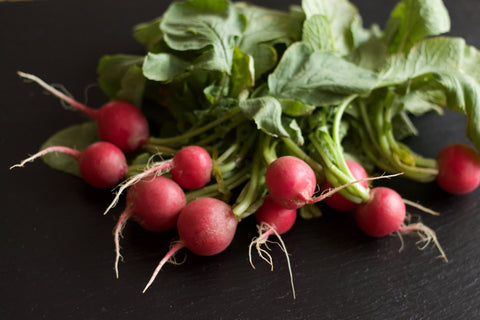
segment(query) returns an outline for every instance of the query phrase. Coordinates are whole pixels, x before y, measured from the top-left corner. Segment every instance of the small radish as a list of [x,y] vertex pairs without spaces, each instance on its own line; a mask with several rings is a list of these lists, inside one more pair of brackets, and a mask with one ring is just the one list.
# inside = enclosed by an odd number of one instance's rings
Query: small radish
[[270,195],[266,195],[263,203],[255,213],[255,217],[258,224],[259,236],[253,240],[249,246],[249,259],[252,266],[255,270],[255,267],[252,260],[251,250],[254,244],[260,257],[270,265],[273,272],[273,264],[271,255],[266,250],[261,248],[262,245],[267,243],[268,239],[271,235],[275,235],[279,241],[279,245],[286,255],[294,299],[295,299],[295,292],[293,282],[293,277],[291,269],[289,255],[285,245],[280,235],[285,233],[291,229],[295,222],[297,214],[295,209],[287,209],[282,206],[273,200]]
[[[324,199],[325,203],[331,208],[337,211],[344,212],[350,211],[355,209],[358,205],[358,204],[347,199],[339,193],[335,193],[331,196]],[[363,179],[369,177],[363,166],[354,161],[350,160],[346,160],[346,163],[352,175],[356,179]],[[332,188],[332,186],[326,179],[321,186],[321,190],[327,190]],[[360,181],[359,184],[366,188],[368,187],[368,180]]]
[[68,147],[60,146],[52,146],[44,149],[18,164],[11,167],[22,167],[26,163],[31,161],[48,153],[55,152],[63,153],[77,160],[81,176],[85,182],[96,188],[103,189],[114,187],[125,177],[128,167],[125,156],[119,148],[108,142],[99,141],[92,144],[82,151],[76,150]]
[[447,146],[441,150],[437,157],[438,165],[438,174],[436,180],[439,186],[444,190],[452,194],[466,194],[476,189],[480,183],[480,157],[476,151],[468,145],[458,143]]
[[192,190],[201,188],[211,180],[213,164],[211,156],[204,148],[197,146],[190,146],[183,148],[174,155],[173,162],[173,167],[171,171],[172,178],[181,186],[186,189]]
[[375,237],[383,237],[399,229],[406,217],[406,207],[401,196],[392,189],[385,187],[377,187],[370,190],[370,199],[366,202],[358,206],[355,212],[355,216],[358,224],[363,231],[368,235]]
[[145,178],[132,186],[128,191],[126,199],[127,203],[126,208],[119,218],[114,230],[114,236],[116,251],[116,255],[115,268],[118,279],[118,263],[121,256],[120,252],[119,237],[128,219],[133,217],[138,224],[147,230],[155,232],[160,232],[169,230],[175,227],[180,212],[186,204],[185,194],[178,184],[166,177],[162,176],[151,176]]
[[218,254],[225,250],[233,240],[238,222],[234,215],[230,206],[223,201],[213,198],[199,198],[190,202],[181,211],[177,223],[177,228],[180,240],[174,244],[157,266],[153,274],[143,292],[145,292],[152,283],[163,266],[177,251],[185,247],[195,254],[202,256],[210,256]]
[[179,184],[182,188],[189,189],[197,189],[202,187],[211,180],[213,164],[212,160],[209,154],[204,148],[196,146],[187,146],[176,152],[173,158],[165,161],[153,163],[150,168],[141,173],[131,177],[122,183],[119,188],[114,199],[104,213],[105,214],[117,203],[123,191],[149,175],[155,174],[159,175],[167,172],[171,172],[173,180]]
[[297,157],[291,156],[282,156],[273,161],[268,167],[265,174],[266,184],[269,193],[273,199],[285,208],[290,209],[298,209],[307,203],[312,197],[315,191],[316,185],[316,180],[315,173],[307,163]]
[[146,118],[140,110],[134,105],[128,102],[122,101],[110,101],[97,110],[84,105],[49,85],[39,78],[33,75],[21,72],[17,72],[20,76],[31,80],[35,82],[51,93],[72,106],[86,115],[96,121],[99,134],[101,139],[112,143],[119,147],[124,152],[132,152],[137,150],[142,147],[149,137],[149,126]]

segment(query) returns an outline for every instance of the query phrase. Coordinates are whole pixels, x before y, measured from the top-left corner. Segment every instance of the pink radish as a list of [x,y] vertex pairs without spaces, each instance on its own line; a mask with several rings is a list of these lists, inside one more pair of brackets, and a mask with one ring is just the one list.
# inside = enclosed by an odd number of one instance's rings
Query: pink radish
[[355,212],[355,216],[358,224],[363,231],[368,235],[375,237],[383,237],[398,230],[404,221],[406,216],[406,207],[401,196],[392,189],[384,187],[377,187],[370,190],[370,199],[366,202],[358,206]]
[[225,250],[233,240],[238,222],[234,215],[230,206],[223,201],[213,198],[199,198],[188,203],[181,211],[177,223],[177,227],[180,240],[174,244],[157,266],[152,276],[143,291],[144,293],[152,283],[163,266],[177,251],[185,247],[195,254],[202,256],[210,256],[218,254]]
[[249,246],[249,259],[252,266],[255,269],[252,259],[251,251],[254,244],[260,257],[270,265],[273,272],[273,264],[271,255],[266,250],[261,248],[262,245],[267,243],[268,239],[271,235],[276,235],[279,241],[279,245],[286,255],[290,276],[294,300],[295,298],[295,292],[293,282],[293,277],[291,269],[289,255],[285,245],[280,235],[285,233],[291,229],[295,222],[297,214],[295,209],[287,209],[282,206],[273,200],[268,194],[264,199],[264,202],[256,212],[255,217],[258,224],[259,236],[252,241]]
[[72,106],[86,115],[96,121],[99,134],[101,139],[112,143],[125,152],[132,152],[137,150],[142,147],[149,137],[149,126],[146,118],[140,110],[134,105],[128,102],[122,101],[110,101],[97,110],[84,105],[49,85],[39,78],[34,75],[18,72],[19,75],[35,82],[47,90],[51,93]]
[[24,160],[19,164],[12,167],[22,167],[24,164],[51,152],[59,152],[70,156],[78,161],[80,173],[84,181],[96,188],[104,189],[113,187],[119,183],[126,175],[128,168],[125,156],[119,148],[108,142],[101,141],[92,144],[82,151],[63,146],[52,146],[42,150],[34,155]]
[[296,209],[301,207],[306,204],[308,200],[312,198],[316,187],[316,180],[315,173],[307,163],[297,157],[289,156],[282,156],[273,161],[268,167],[265,174],[266,184],[269,193],[273,199],[285,208],[290,209]]
[[115,206],[124,190],[128,188],[144,178],[153,174],[159,175],[164,173],[171,172],[173,178],[182,188],[189,189],[197,189],[202,187],[211,180],[213,164],[210,155],[204,148],[196,146],[186,146],[176,153],[172,159],[154,163],[150,167],[141,173],[131,177],[120,185],[114,199],[104,213],[105,214]]
[[151,176],[143,179],[132,186],[127,193],[127,203],[126,208],[119,218],[114,230],[114,236],[116,251],[115,271],[118,278],[118,263],[121,256],[120,252],[119,237],[128,219],[133,217],[138,224],[147,230],[155,232],[167,231],[175,227],[180,212],[186,204],[185,194],[178,184],[166,177],[162,176]]
[[457,143],[448,146],[442,149],[437,157],[438,165],[438,174],[436,180],[439,186],[444,190],[452,194],[463,194],[468,193],[476,189],[480,183],[480,157],[476,151],[468,145]]
[[[336,211],[345,212],[353,210],[358,206],[358,204],[347,199],[339,193],[335,193],[324,200],[327,205]],[[354,161],[350,160],[346,160],[346,163],[352,175],[356,179],[363,179],[369,177],[363,166]],[[326,179],[321,186],[321,190],[327,190],[332,188],[332,186]],[[368,187],[368,180],[360,181],[359,184],[366,188]]]
[[211,180],[213,164],[210,154],[203,148],[198,146],[189,146],[182,149],[176,153],[173,159],[173,167],[171,171],[172,178],[183,188],[192,190],[201,188]]
[[[406,225],[405,221],[409,219],[406,213],[405,201],[395,190],[385,187],[377,187],[370,190],[370,199],[356,208],[355,215],[359,227],[368,235],[374,237],[383,237],[397,231],[400,237],[401,234],[414,232],[420,236],[420,242],[425,244],[419,249],[424,249],[432,240],[440,252],[440,257],[448,262],[446,255],[439,243],[435,232],[424,224],[419,222]],[[422,210],[422,206],[414,206]]]

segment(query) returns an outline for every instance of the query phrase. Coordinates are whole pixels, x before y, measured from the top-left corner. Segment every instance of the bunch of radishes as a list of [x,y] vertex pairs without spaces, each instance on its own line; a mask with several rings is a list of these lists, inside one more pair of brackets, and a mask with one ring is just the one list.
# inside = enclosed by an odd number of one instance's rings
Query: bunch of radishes
[[[118,92],[109,92],[110,101],[98,109],[92,109],[33,75],[19,72],[20,77],[33,81],[95,122],[95,142],[81,150],[63,145],[51,145],[24,160],[18,166],[53,152],[67,154],[78,167],[79,174],[91,187],[114,190],[115,195],[105,214],[125,195],[125,207],[114,227],[115,261],[114,266],[117,278],[120,255],[120,235],[130,218],[147,230],[159,233],[176,228],[178,237],[156,268],[144,291],[150,286],[161,268],[183,247],[202,257],[218,254],[227,248],[234,238],[238,223],[253,215],[258,225],[258,234],[252,241],[249,249],[250,261],[253,246],[267,263],[272,264],[272,258],[263,246],[271,236],[276,236],[286,256],[292,278],[288,252],[280,236],[292,228],[300,211],[301,216],[318,215],[316,203],[323,201],[334,211],[354,211],[359,228],[372,237],[417,232],[425,243],[434,242],[445,261],[447,260],[434,231],[420,222],[410,223],[406,205],[413,205],[425,211],[433,212],[406,199],[389,187],[371,187],[370,181],[400,175],[421,182],[436,181],[441,188],[452,194],[463,194],[475,190],[480,185],[480,157],[476,150],[464,144],[447,145],[435,159],[424,159],[396,140],[394,118],[403,112],[404,95],[417,88],[442,87],[437,78],[423,81],[436,72],[405,74],[406,80],[386,77],[390,74],[354,65],[354,60],[337,52],[331,39],[311,39],[331,22],[315,11],[340,3],[334,0],[316,7],[309,1],[304,1],[312,21],[295,12],[286,13],[226,2],[199,1],[172,3],[164,18],[137,26],[136,36],[148,51],[146,56],[108,56],[101,60],[99,67],[100,79],[112,81],[117,88],[129,84],[132,69],[138,86],[127,100],[118,98]],[[353,153],[345,152],[343,138],[355,136],[358,147]],[[385,52],[394,66],[409,63],[408,57]],[[356,26],[358,18],[347,24],[340,16],[339,28]],[[367,159],[380,170],[366,170],[366,163],[357,159]],[[364,44],[382,41],[375,32]],[[336,36],[350,35],[345,43],[352,42],[352,29]],[[158,120],[167,113],[175,123]],[[149,104],[155,112],[147,113],[142,103]],[[266,28],[267,38],[255,35]],[[267,21],[252,31],[247,28]],[[183,23],[195,19],[194,27]],[[365,60],[379,62],[376,55]],[[359,52],[365,54],[377,51],[372,49]],[[359,53],[352,46],[350,54]],[[131,103],[140,96],[141,103]],[[364,77],[355,82],[349,78]]]
[[[62,146],[51,146],[24,160],[17,167],[51,152],[65,153],[77,161],[83,179],[94,188],[112,188],[119,186],[115,200],[107,211],[118,201],[122,191],[126,189],[126,206],[114,229],[115,252],[115,270],[118,278],[118,264],[121,257],[119,239],[123,228],[128,219],[132,218],[146,230],[160,232],[177,228],[179,239],[161,261],[145,289],[149,287],[163,265],[180,249],[185,247],[197,255],[208,256],[218,254],[227,248],[233,239],[238,222],[254,213],[259,227],[259,236],[251,243],[256,245],[259,253],[270,264],[272,257],[266,258],[260,246],[273,234],[278,236],[290,230],[294,224],[297,216],[297,209],[323,200],[335,211],[354,211],[359,227],[367,234],[374,237],[382,237],[392,233],[414,231],[423,232],[429,240],[435,241],[444,258],[446,258],[432,230],[420,224],[410,225],[405,224],[406,212],[405,200],[394,190],[386,187],[369,188],[367,172],[360,164],[352,160],[346,160],[345,183],[339,186],[327,178],[317,182],[317,177],[325,176],[325,166],[303,153],[288,140],[267,138],[262,132],[257,132],[260,137],[244,144],[255,151],[242,149],[239,145],[227,148],[221,156],[214,159],[204,147],[193,145],[182,147],[169,159],[147,165],[140,172],[132,174],[127,178],[128,165],[126,156],[140,150],[149,139],[149,128],[148,121],[136,106],[123,101],[111,101],[98,110],[91,109],[66,96],[34,76],[20,73],[24,77],[35,81],[54,94],[96,120],[102,141],[95,142],[82,151]],[[480,185],[480,158],[474,149],[463,144],[454,144],[444,148],[437,157],[438,166],[437,183],[446,191],[455,194],[471,192]],[[234,167],[241,167],[250,162],[250,172],[230,180],[232,170],[224,170],[223,182],[212,183],[212,177],[220,177],[222,164],[227,167],[229,158],[235,159]],[[351,185],[361,188],[366,196],[355,202],[336,192]],[[225,190],[220,190],[221,185],[233,188],[244,185],[234,201],[225,200]],[[284,155],[277,157],[278,145],[282,140],[287,147],[283,151]],[[247,154],[253,157],[253,162],[248,160]],[[311,165],[304,161],[301,157],[307,159]],[[319,196],[314,195],[318,192],[324,192]]]

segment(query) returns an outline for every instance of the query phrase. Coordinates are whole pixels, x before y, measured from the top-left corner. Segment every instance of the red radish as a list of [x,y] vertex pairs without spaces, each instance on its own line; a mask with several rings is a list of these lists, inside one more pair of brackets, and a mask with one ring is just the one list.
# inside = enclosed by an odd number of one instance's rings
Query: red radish
[[238,222],[234,215],[230,206],[223,201],[213,198],[199,198],[187,204],[181,211],[177,223],[177,227],[180,240],[174,244],[157,266],[153,274],[143,292],[145,292],[152,283],[163,266],[176,252],[182,248],[186,248],[195,254],[202,256],[210,256],[221,253],[229,246],[234,237]]
[[84,105],[49,85],[39,78],[34,75],[18,72],[19,76],[32,80],[62,100],[69,104],[89,117],[96,121],[100,138],[105,141],[111,142],[127,153],[135,151],[142,147],[149,137],[149,126],[146,118],[140,110],[134,105],[128,102],[122,101],[110,101],[97,110]]
[[24,160],[19,164],[12,167],[21,167],[26,163],[51,152],[59,152],[70,156],[78,161],[81,176],[85,182],[94,187],[102,189],[110,188],[118,184],[126,175],[128,168],[125,156],[119,148],[108,142],[101,141],[92,144],[82,151],[76,150],[68,147],[60,146],[52,146],[42,150],[34,155]]
[[129,178],[119,188],[114,199],[104,213],[105,214],[113,207],[115,206],[124,190],[133,185],[145,177],[154,174],[159,175],[170,171],[174,180],[182,187],[186,189],[197,189],[202,187],[210,181],[212,173],[213,163],[211,158],[207,151],[204,148],[196,146],[188,146],[183,148],[175,154],[173,158],[165,161],[153,163],[150,168],[139,174]]
[[[344,212],[350,211],[355,209],[359,204],[358,204],[347,199],[339,193],[335,193],[324,200],[328,206],[337,211]],[[354,161],[350,160],[346,160],[346,163],[352,175],[356,179],[363,179],[369,177],[363,166]],[[332,186],[326,179],[321,186],[321,190],[327,190],[332,188]],[[358,183],[367,189],[368,186],[368,180],[364,180]]]
[[480,157],[476,151],[468,145],[457,143],[448,146],[442,149],[437,157],[438,165],[438,174],[436,180],[439,186],[444,190],[452,194],[463,194],[468,193],[476,189],[480,183]]
[[[297,216],[296,209],[289,209],[285,208],[272,199],[271,195],[267,195],[264,199],[262,206],[256,211],[255,216],[256,220],[258,224],[267,223],[271,228],[269,229],[274,229],[276,233],[283,234],[290,230],[294,224]],[[266,238],[273,233],[273,230],[262,234]]]
[[277,236],[280,243],[279,244],[286,256],[292,286],[293,296],[295,299],[295,292],[293,282],[293,277],[291,269],[289,255],[285,245],[280,235],[290,230],[295,223],[297,214],[295,209],[287,209],[282,206],[273,200],[271,196],[268,195],[264,197],[264,202],[256,212],[255,217],[258,224],[259,236],[253,240],[249,246],[249,259],[252,266],[255,270],[255,267],[252,261],[251,250],[254,244],[260,257],[268,263],[273,271],[273,264],[271,255],[260,247],[267,243],[268,239],[272,234]]
[[404,221],[406,216],[406,206],[401,196],[395,190],[385,187],[377,187],[370,190],[370,199],[366,202],[358,206],[355,212],[356,219],[359,226],[366,234],[375,237],[383,237],[398,230]]
[[282,156],[273,161],[268,167],[265,174],[266,184],[269,193],[274,200],[287,209],[296,209],[301,207],[307,203],[312,197],[315,191],[316,185],[316,180],[315,173],[307,163],[297,157],[289,156]]
[[116,251],[115,269],[118,278],[118,263],[121,256],[120,253],[119,239],[121,232],[129,218],[133,217],[137,223],[147,230],[155,232],[167,231],[175,227],[180,212],[186,204],[185,194],[178,184],[166,177],[162,176],[151,176],[145,178],[134,185],[128,190],[126,199],[127,203],[126,209],[121,215],[116,225],[114,232],[114,236]]
[[174,164],[171,173],[173,179],[181,186],[186,189],[190,189],[191,190],[200,188],[207,184],[211,179],[213,165],[211,157],[207,151],[203,148],[198,146],[189,146],[182,149],[176,153],[173,159]]

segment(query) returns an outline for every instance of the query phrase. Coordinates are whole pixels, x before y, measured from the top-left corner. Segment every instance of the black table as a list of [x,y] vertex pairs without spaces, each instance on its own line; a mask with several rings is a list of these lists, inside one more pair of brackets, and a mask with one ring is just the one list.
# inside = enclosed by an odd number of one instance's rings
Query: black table
[[[450,196],[441,191],[434,183],[421,185],[404,179],[388,181],[402,196],[441,212],[441,217],[423,215],[423,222],[435,230],[449,260],[449,264],[437,259],[438,252],[433,246],[421,251],[414,245],[417,238],[407,236],[405,249],[399,253],[400,240],[393,236],[378,240],[367,237],[357,228],[351,214],[339,214],[325,210],[323,217],[311,221],[299,220],[294,229],[283,237],[291,256],[297,299],[292,298],[287,267],[283,253],[273,246],[274,271],[260,260],[255,260],[257,269],[253,270],[248,261],[247,247],[257,230],[251,218],[240,224],[236,238],[230,247],[220,255],[206,258],[188,254],[186,262],[180,266],[166,265],[151,288],[144,295],[140,292],[176,233],[156,234],[144,231],[134,223],[127,224],[122,241],[125,262],[120,264],[120,278],[116,280],[113,269],[114,253],[112,230],[121,206],[105,217],[101,214],[112,198],[111,192],[93,190],[78,179],[63,173],[51,170],[40,161],[10,172],[8,167],[36,150],[47,137],[59,130],[83,120],[78,113],[62,110],[56,98],[43,94],[36,85],[24,83],[16,74],[17,70],[33,73],[53,82],[62,83],[76,97],[83,100],[85,87],[96,82],[96,67],[99,57],[108,53],[140,53],[142,48],[131,37],[132,26],[160,15],[168,5],[168,1],[74,1],[35,0],[20,2],[0,1],[0,60],[1,94],[0,137],[1,163],[0,270],[0,313],[2,319],[424,319],[474,319],[480,316],[480,215],[479,190],[464,196]],[[429,115],[414,120],[422,134],[406,142],[415,150],[433,158],[446,143],[464,140],[464,116],[448,111],[445,116]],[[477,17],[480,12],[480,3],[476,0],[447,0],[452,20],[452,35],[464,36],[468,43],[480,47],[480,30]],[[356,0],[367,26],[374,22],[383,25],[395,1]],[[100,106],[105,100],[97,87],[88,91],[89,105]],[[284,9],[299,2],[263,0],[255,4]]]

